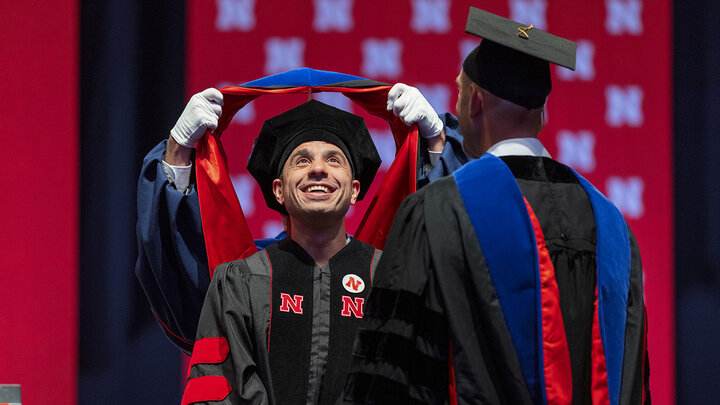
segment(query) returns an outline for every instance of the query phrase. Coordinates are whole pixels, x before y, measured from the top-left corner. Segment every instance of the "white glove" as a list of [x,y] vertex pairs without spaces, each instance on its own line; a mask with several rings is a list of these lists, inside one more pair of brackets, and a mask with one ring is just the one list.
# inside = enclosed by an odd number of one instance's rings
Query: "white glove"
[[213,132],[218,126],[218,120],[222,112],[223,96],[216,88],[209,88],[192,96],[189,101],[180,117],[170,133],[177,143],[191,149],[209,128]]
[[425,138],[431,138],[441,134],[443,128],[443,124],[435,111],[417,88],[401,83],[396,83],[388,93],[387,110],[391,111],[407,125],[417,124],[421,136]]

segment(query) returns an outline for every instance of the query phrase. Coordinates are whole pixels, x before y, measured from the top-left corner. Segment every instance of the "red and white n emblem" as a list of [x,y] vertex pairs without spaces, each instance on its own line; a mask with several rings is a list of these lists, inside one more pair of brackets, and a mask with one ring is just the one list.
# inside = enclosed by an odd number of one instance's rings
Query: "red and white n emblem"
[[354,274],[347,274],[342,278],[342,283],[345,290],[349,292],[354,294],[362,292],[365,288],[365,284],[363,280],[358,276]]
[[298,315],[303,313],[302,305],[303,297],[302,295],[295,295],[292,297],[286,293],[281,293],[280,296],[281,300],[280,311],[285,312],[290,312],[290,310]]
[[349,296],[341,296],[343,305],[341,313],[342,316],[349,317],[353,315],[357,318],[363,318],[363,312],[364,298],[358,297],[354,298],[354,299]]

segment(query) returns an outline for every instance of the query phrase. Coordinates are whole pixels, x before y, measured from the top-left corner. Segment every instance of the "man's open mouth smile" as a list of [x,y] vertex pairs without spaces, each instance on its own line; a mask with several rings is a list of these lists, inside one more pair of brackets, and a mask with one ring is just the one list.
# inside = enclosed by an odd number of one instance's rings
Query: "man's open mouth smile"
[[329,194],[333,193],[336,189],[335,187],[325,184],[311,184],[300,188],[303,193],[320,195],[323,194]]

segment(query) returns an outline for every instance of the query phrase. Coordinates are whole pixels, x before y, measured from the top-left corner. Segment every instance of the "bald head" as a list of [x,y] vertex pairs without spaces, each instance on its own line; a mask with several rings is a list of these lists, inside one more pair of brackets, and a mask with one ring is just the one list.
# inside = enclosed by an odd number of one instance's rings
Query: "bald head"
[[496,143],[507,139],[518,138],[537,137],[542,127],[542,108],[530,109],[500,97],[481,87],[470,79],[462,69],[456,80],[458,87],[458,99],[456,107],[456,112],[464,139],[463,148],[468,156],[475,158],[480,156]]

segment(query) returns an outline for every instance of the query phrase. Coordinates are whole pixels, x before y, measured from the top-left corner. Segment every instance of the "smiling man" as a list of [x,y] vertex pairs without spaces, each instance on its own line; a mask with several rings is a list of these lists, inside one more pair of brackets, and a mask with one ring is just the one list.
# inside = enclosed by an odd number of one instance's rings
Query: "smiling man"
[[345,231],[345,215],[351,205],[364,196],[380,164],[380,159],[362,118],[312,100],[266,121],[254,145],[247,167],[258,183],[269,207],[289,217],[291,233],[288,237],[247,258],[223,264],[216,269],[202,310],[191,363],[193,367],[182,403],[217,401],[221,404],[240,403],[267,404],[334,403],[340,395],[349,366],[351,349],[356,329],[361,319],[374,268],[381,252],[369,245],[349,237]]

